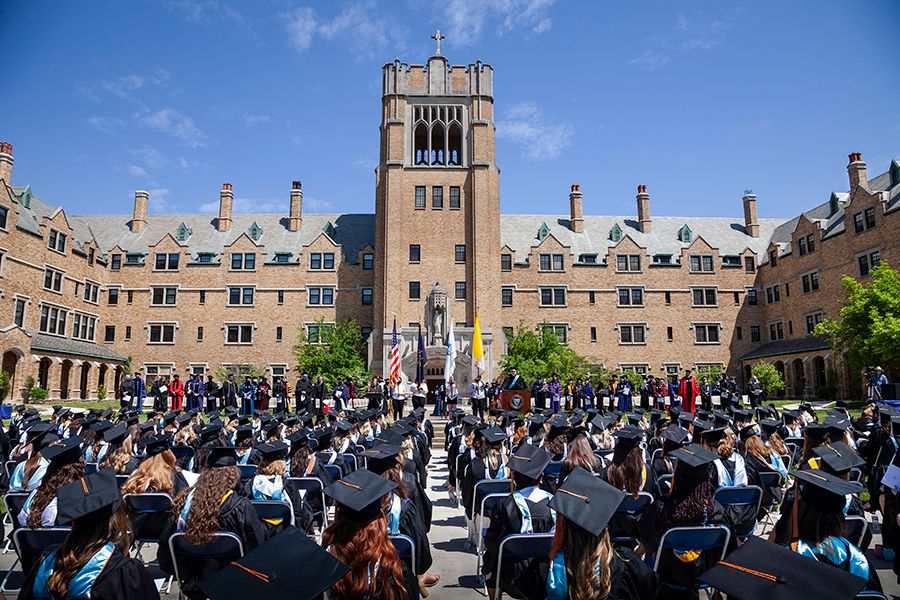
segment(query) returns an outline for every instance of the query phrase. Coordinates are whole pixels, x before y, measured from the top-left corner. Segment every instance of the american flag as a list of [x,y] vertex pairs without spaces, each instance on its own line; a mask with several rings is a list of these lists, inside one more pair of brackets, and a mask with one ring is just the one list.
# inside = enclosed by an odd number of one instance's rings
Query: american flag
[[389,382],[392,387],[396,388],[400,381],[400,351],[397,337],[396,322],[396,317],[393,323],[393,330],[391,352],[390,377]]

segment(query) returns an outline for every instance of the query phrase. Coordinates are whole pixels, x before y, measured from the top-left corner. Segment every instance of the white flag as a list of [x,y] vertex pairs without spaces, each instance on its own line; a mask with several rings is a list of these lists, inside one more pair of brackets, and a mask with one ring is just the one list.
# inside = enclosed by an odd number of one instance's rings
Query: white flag
[[447,347],[447,352],[444,377],[445,383],[448,383],[455,370],[455,366],[457,354],[454,337],[453,322],[452,316],[450,320]]

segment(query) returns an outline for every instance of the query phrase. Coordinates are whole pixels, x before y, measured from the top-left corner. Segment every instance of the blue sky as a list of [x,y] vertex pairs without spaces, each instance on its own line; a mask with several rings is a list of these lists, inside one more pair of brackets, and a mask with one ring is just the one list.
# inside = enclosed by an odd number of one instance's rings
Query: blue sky
[[215,0],[0,2],[4,90],[0,104],[0,139],[14,144],[13,185],[30,184],[36,196],[73,214],[131,214],[134,189],[151,191],[151,213],[215,213],[222,182],[234,184],[235,212],[286,212],[292,180],[303,180],[305,212],[373,212],[378,145],[382,65],[395,59],[421,65],[435,50],[430,36],[438,27],[446,36],[441,49],[454,65],[481,60],[493,66],[502,213],[567,214],[569,184],[581,184],[585,214],[634,215],[637,184],[648,184],[652,215],[742,216],[742,192],[749,187],[757,194],[760,217],[789,217],[828,200],[831,190],[847,190],[847,154],[861,151],[871,174],[883,172],[900,152],[900,39],[893,24],[900,22],[900,3],[811,1],[753,2],[629,2],[542,0],[349,1],[312,3],[270,0],[242,3]]

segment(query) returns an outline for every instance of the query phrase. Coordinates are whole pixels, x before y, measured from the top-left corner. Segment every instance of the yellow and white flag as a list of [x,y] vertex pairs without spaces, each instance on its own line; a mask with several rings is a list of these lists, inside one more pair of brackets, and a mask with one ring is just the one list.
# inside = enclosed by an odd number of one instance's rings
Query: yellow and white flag
[[472,353],[474,361],[473,372],[473,378],[481,376],[485,373],[485,367],[484,352],[482,342],[482,337],[479,318],[478,314],[476,313],[475,325],[472,349]]

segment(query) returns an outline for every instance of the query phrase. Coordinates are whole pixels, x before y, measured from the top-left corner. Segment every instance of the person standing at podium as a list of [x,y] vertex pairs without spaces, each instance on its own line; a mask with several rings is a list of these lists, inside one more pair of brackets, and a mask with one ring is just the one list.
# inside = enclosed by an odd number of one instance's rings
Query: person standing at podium
[[516,368],[512,368],[504,380],[501,390],[527,390],[528,386],[523,379],[518,373]]

